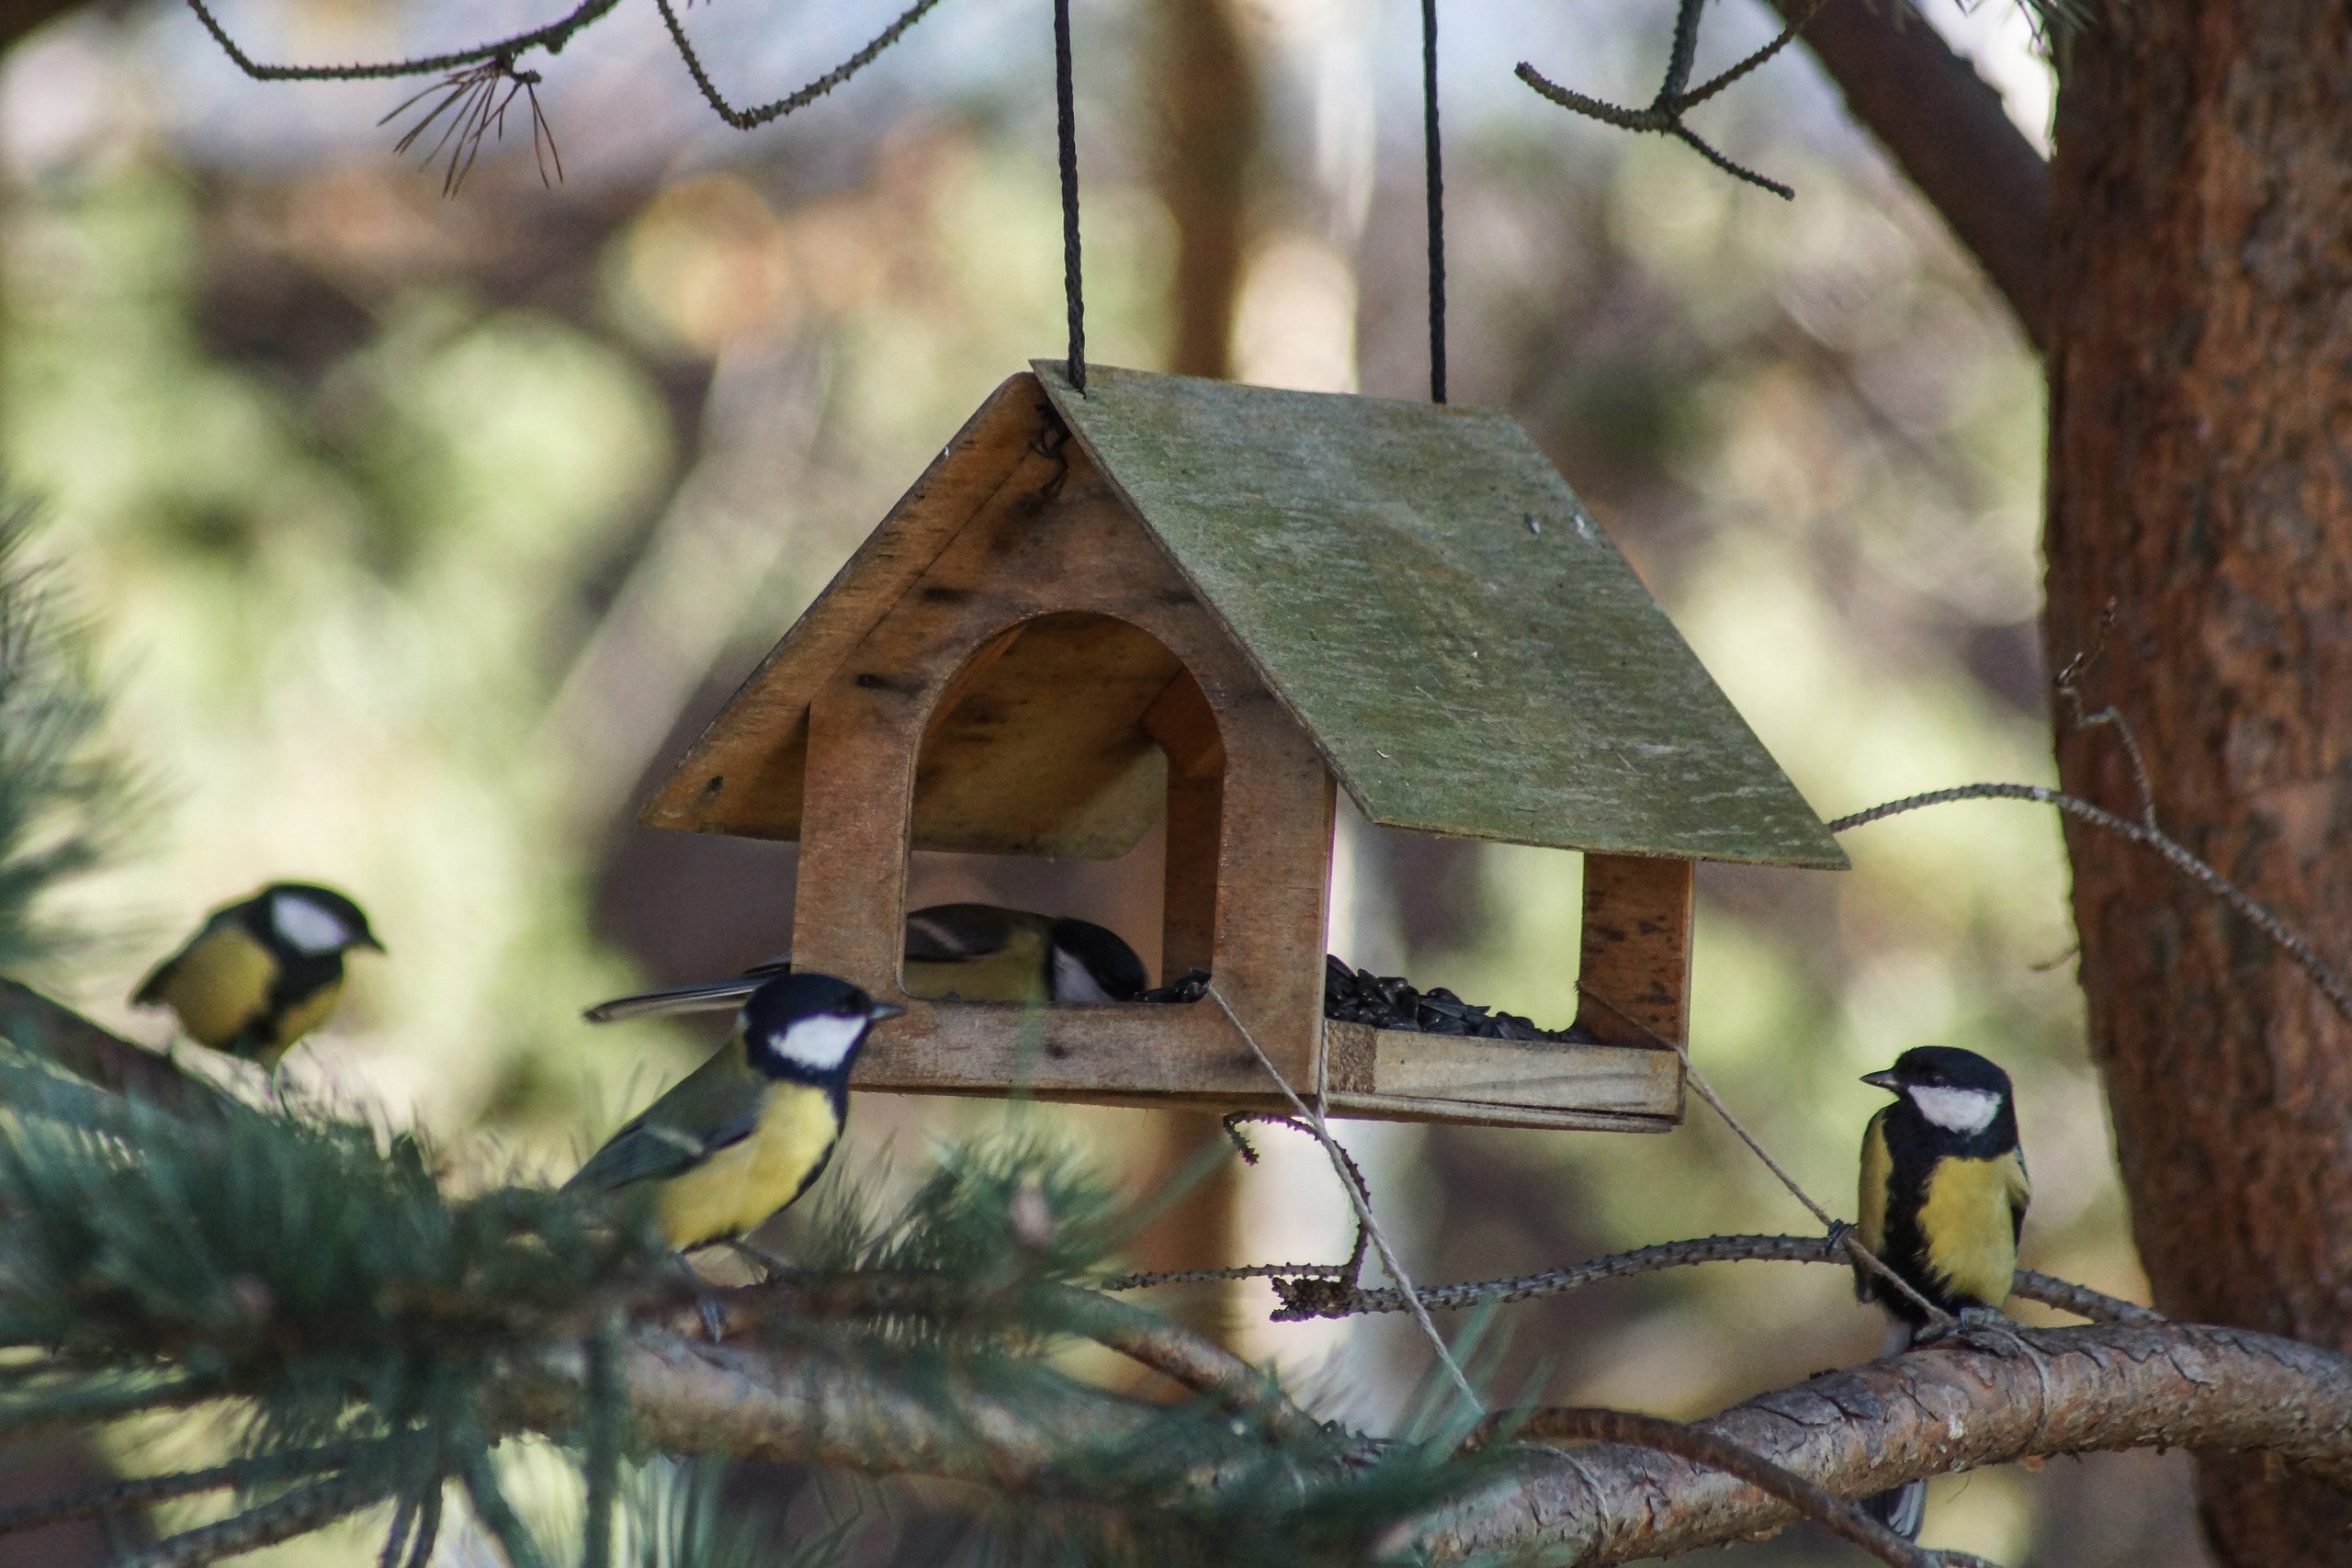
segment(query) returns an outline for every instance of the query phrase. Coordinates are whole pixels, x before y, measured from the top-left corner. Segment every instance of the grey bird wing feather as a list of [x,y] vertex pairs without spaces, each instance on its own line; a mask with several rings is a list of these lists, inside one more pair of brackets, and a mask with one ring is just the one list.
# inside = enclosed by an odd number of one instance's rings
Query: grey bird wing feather
[[731,978],[654,989],[616,998],[586,1009],[582,1016],[591,1023],[605,1023],[646,1016],[719,1010],[737,1007],[763,982],[791,970],[791,955],[785,954],[756,965]]
[[608,1190],[637,1182],[673,1176],[692,1168],[713,1154],[751,1135],[756,1127],[767,1083],[748,1067],[740,1042],[732,1042],[627,1123],[564,1184],[567,1190]]
[[1009,942],[1019,916],[1013,911],[986,904],[957,904],[931,907],[910,913],[906,920],[904,955],[906,961],[919,963],[972,962],[1001,951]]

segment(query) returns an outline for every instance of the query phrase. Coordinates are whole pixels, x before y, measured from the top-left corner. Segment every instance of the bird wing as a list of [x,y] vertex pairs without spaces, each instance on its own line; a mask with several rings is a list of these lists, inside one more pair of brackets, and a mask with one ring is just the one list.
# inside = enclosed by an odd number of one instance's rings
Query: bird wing
[[911,912],[906,919],[904,957],[910,962],[945,964],[973,962],[1001,951],[1024,918],[1021,912],[989,904],[961,903],[930,907]]
[[2013,1243],[2021,1236],[2022,1223],[2031,1198],[2031,1184],[2020,1147],[2012,1151],[2004,1168],[2006,1192],[2011,1212],[2013,1225]]
[[162,1005],[166,1001],[166,992],[174,976],[188,955],[208,939],[213,936],[232,913],[231,909],[220,909],[209,914],[193,935],[175,952],[156,964],[141,981],[130,998],[132,1006],[144,1007]]
[[1052,999],[1052,922],[1041,916],[989,905],[963,904],[941,906],[916,911],[908,918],[903,981],[909,995],[928,1000],[956,999],[977,1002],[1045,1003]]
[[766,1082],[750,1068],[741,1040],[734,1040],[621,1128],[565,1184],[565,1190],[608,1190],[634,1183],[674,1176],[704,1162],[717,1152],[751,1135],[756,1130]]
[[787,953],[753,966],[729,979],[696,983],[633,993],[605,1001],[584,1010],[583,1017],[592,1023],[604,1023],[644,1016],[717,1010],[737,1006],[765,980],[791,972],[791,956]]
[[[1891,1106],[1875,1112],[1867,1126],[1861,1150],[1856,1233],[1865,1248],[1883,1260],[1893,1164],[1884,1124]],[[1855,1269],[1857,1295],[1870,1300],[1874,1281],[1869,1271],[1857,1262]]]

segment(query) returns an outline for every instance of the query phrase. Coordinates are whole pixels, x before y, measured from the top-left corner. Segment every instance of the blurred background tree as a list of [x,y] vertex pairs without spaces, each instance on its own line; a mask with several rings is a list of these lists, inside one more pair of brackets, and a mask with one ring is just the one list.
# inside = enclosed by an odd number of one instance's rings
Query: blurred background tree
[[[575,1008],[639,979],[696,976],[775,952],[789,931],[791,849],[639,829],[633,803],[989,387],[1062,339],[1044,8],[956,0],[831,99],[749,138],[714,125],[648,10],[625,6],[541,86],[569,179],[545,189],[524,136],[490,144],[459,196],[388,157],[394,85],[254,87],[175,5],[74,7],[12,50],[0,74],[0,403],[9,467],[57,515],[48,538],[111,632],[124,734],[170,784],[160,852],[89,889],[116,948],[57,980],[111,1022],[141,960],[205,907],[277,874],[325,878],[362,896],[391,949],[298,1068],[509,1160],[557,1173],[705,1044],[683,1030],[584,1031]],[[1445,59],[1454,399],[1511,409],[1558,462],[1770,747],[1825,815],[1973,777],[2052,782],[2041,612],[2041,378],[2018,319],[1796,51],[1701,112],[1719,143],[1800,189],[1793,206],[1723,178],[1682,147],[1566,118],[1510,78],[1517,61],[1571,62],[1580,88],[1640,102],[1672,17],[1664,0],[1448,9]],[[1159,0],[1078,8],[1091,349],[1104,362],[1408,398],[1426,388],[1416,7],[1317,0]],[[1814,1192],[1843,1196],[1872,1094],[1853,1079],[1928,1039],[1984,1050],[2017,1073],[2037,1192],[2026,1261],[2123,1294],[2143,1292],[2073,976],[2064,843],[2042,813],[1985,805],[1871,829],[1845,877],[1706,868],[1698,964],[1697,1058]],[[1721,1129],[1697,1119],[1663,1139],[1369,1126],[1350,1131],[1424,1280],[1507,1272],[1668,1236],[1792,1226],[1802,1214]],[[1878,1327],[1829,1271],[1747,1269],[1513,1309],[1500,1324],[1504,1386],[1690,1415],[1874,1350]],[[1336,952],[1549,1021],[1568,1017],[1577,902],[1573,857],[1395,839],[1349,822],[1333,900]],[[2018,1562],[2200,1562],[2181,1457],[2132,1456],[1976,1475],[1939,1488],[1930,1539]],[[1316,1154],[1273,1137],[1263,1166],[1202,1189],[1153,1243],[1156,1260],[1339,1256],[1348,1222]],[[467,41],[540,19],[526,6],[254,2],[224,18],[261,57],[340,60]],[[1256,1286],[1190,1303],[1251,1353],[1310,1370],[1331,1411],[1377,1423],[1360,1390],[1409,1387],[1423,1352],[1396,1322],[1269,1325]],[[736,97],[798,84],[865,40],[896,8],[726,6],[686,17]],[[1156,928],[1148,843],[1133,863],[1039,868],[926,856],[914,892],[1065,906],[1141,938]],[[2022,13],[1933,5],[1924,19],[1979,62],[2028,143],[2046,145],[2052,82]],[[2148,63],[2205,56],[2140,7],[2073,45],[2099,94],[2144,68],[2179,115],[2235,86]],[[867,1173],[998,1109],[866,1099],[845,1162]],[[934,1562],[978,1549],[946,1500],[914,1493],[857,1541],[861,1561]],[[1164,1181],[1202,1134],[1129,1111],[1066,1112],[1142,1184]],[[1701,75],[1764,43],[1777,18],[1738,5],[1708,14]],[[2113,577],[2092,558],[2068,584],[2058,653],[2080,651]],[[2151,1130],[2178,1087],[2133,1077],[2140,1169],[2182,1152]],[[2211,910],[2177,906],[2211,964],[2262,964]],[[2217,833],[2245,832],[2242,779],[2198,785]],[[761,1477],[790,1517],[825,1508],[819,1477]],[[2069,199],[2059,217],[2077,257],[2117,252]],[[2170,904],[2155,871],[2083,899]],[[1759,1568],[1819,1551],[1803,1534],[1737,1551]],[[2133,670],[2198,647],[2134,626]],[[2119,1023],[2101,1023],[2108,1064],[2154,1060]],[[2307,303],[2317,272],[2282,263],[2271,296]],[[2204,743],[2133,712],[2185,769]],[[2342,1095],[2296,1100],[2307,1149]],[[2085,909],[2093,955],[2139,938]],[[2223,1317],[2250,1301],[2208,1292],[2164,1303]],[[2342,1341],[2319,1311],[2259,1325]],[[2112,754],[2096,731],[2067,753],[2070,774]],[[2112,178],[2086,153],[2060,195]]]

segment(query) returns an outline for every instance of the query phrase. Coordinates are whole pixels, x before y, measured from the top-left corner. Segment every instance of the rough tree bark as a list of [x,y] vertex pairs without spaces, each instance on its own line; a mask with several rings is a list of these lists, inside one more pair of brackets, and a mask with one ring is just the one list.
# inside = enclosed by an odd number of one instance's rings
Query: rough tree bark
[[[1747,1402],[1694,1426],[1839,1494],[1863,1494],[1917,1476],[2056,1453],[2188,1443],[2256,1452],[2340,1482],[2352,1477],[2352,1382],[2343,1358],[2267,1337],[2190,1325],[2133,1323],[2022,1333],[2007,1353],[1954,1343],[1829,1374]],[[959,1481],[1063,1510],[1149,1506],[1150,1495],[1109,1495],[1088,1453],[1138,1439],[1150,1417],[1137,1402],[1076,1382],[1009,1401],[979,1381],[959,1382],[946,1408],[936,1376],[795,1351],[753,1352],[640,1329],[621,1366],[637,1437],[664,1452],[728,1454]],[[1581,1568],[1672,1555],[1781,1529],[1793,1512],[1742,1482],[1657,1450],[1605,1442],[1561,1454],[1534,1449],[1457,1495],[1380,1531],[1378,1555],[1408,1561],[1541,1561]],[[577,1348],[564,1348],[517,1369],[492,1390],[492,1404],[512,1428],[566,1431],[578,1420],[585,1370]],[[1263,1390],[1251,1369],[1176,1330],[1118,1347],[1203,1390],[1231,1400],[1239,1436]],[[1170,1502],[1238,1482],[1261,1496],[1269,1477],[1239,1449],[1222,1456],[1202,1453],[1161,1478]],[[1303,1492],[1363,1464],[1374,1448],[1332,1432],[1329,1447],[1293,1446],[1287,1460]],[[1267,1422],[1288,1408],[1278,1404],[1253,1416]]]
[[[2060,94],[2053,174],[2047,635],[2053,663],[2097,646],[2110,602],[2114,628],[2085,680],[2089,703],[2117,705],[2145,744],[2164,827],[2344,961],[2352,891],[2352,10],[2340,0],[2132,0],[2075,38]],[[2352,1032],[2282,955],[2149,854],[2068,825],[2093,1051],[2104,1069],[2139,1247],[2161,1307],[2175,1314],[2352,1348]],[[2352,1495],[2217,1456],[2202,1465],[2204,1516],[2218,1552],[2232,1564],[2352,1564]],[[2111,729],[2064,730],[2060,777],[2067,789],[2136,812],[2136,790]]]

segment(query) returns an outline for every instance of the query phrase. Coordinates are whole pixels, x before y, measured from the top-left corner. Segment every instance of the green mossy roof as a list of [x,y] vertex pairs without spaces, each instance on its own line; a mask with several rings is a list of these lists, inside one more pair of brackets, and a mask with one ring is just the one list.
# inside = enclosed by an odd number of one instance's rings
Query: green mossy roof
[[1372,821],[1409,829],[1580,850],[1825,867],[1847,865],[1844,853],[1565,482],[1516,423],[1495,412],[1256,387],[1093,367],[1080,396],[1056,362],[1035,367],[1057,409],[1312,735],[1345,789]]

